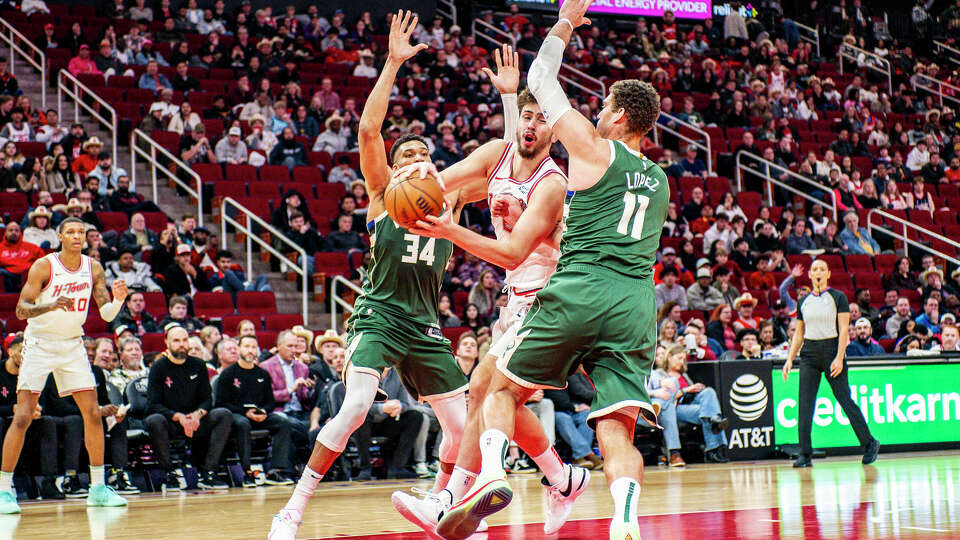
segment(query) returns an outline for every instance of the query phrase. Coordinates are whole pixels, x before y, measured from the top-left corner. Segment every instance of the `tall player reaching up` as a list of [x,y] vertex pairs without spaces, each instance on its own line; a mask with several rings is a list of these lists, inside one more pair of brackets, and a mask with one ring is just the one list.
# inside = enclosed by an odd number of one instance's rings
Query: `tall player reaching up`
[[[289,501],[275,517],[268,537],[272,540],[293,540],[300,524],[306,504],[322,476],[344,449],[350,436],[364,421],[376,395],[381,374],[388,366],[396,369],[412,395],[430,403],[444,432],[440,452],[441,470],[436,483],[443,487],[453,471],[466,414],[465,392],[469,385],[453,356],[449,341],[444,338],[438,324],[438,299],[443,272],[454,247],[451,242],[418,236],[395,224],[386,214],[383,194],[393,175],[406,166],[431,160],[425,139],[409,134],[401,136],[391,149],[392,168],[388,166],[381,130],[396,75],[402,63],[427,45],[409,45],[409,39],[418,17],[400,11],[391,20],[388,59],[378,80],[367,100],[360,121],[359,141],[362,171],[371,200],[368,213],[373,255],[368,277],[350,319],[345,373],[346,393],[341,409],[320,431],[309,461]],[[462,206],[458,192],[445,199],[457,217]]]
[[82,254],[86,230],[84,222],[76,218],[66,218],[58,227],[61,250],[37,260],[31,267],[16,308],[17,319],[27,320],[22,354],[23,360],[18,379],[17,398],[13,420],[4,438],[0,476],[0,514],[20,513],[12,483],[14,471],[23,446],[25,434],[38,410],[38,400],[48,377],[52,373],[60,395],[72,395],[83,417],[84,439],[90,462],[90,488],[87,498],[87,506],[124,506],[128,503],[104,482],[104,438],[94,376],[90,366],[82,338],[91,293],[98,306],[101,318],[109,324],[119,312],[128,293],[124,280],[114,280],[112,302],[106,284],[104,271],[100,263]]
[[[471,403],[454,474],[444,491],[418,500],[403,492],[394,492],[393,503],[403,515],[429,532],[434,532],[440,514],[466,494],[480,470],[481,462],[478,441],[482,430],[480,408],[496,366],[496,359],[513,340],[518,326],[534,301],[536,293],[546,284],[555,267],[559,254],[554,241],[554,231],[561,218],[567,178],[549,156],[550,145],[555,139],[541,112],[536,100],[527,90],[516,96],[519,80],[518,57],[509,46],[504,46],[502,54],[496,50],[497,73],[486,71],[504,101],[505,139],[488,142],[462,161],[444,170],[441,175],[446,190],[486,196],[490,200],[497,240],[486,238],[455,223],[450,212],[412,229],[417,235],[448,239],[486,260],[508,269],[506,280],[510,297],[493,329],[493,343],[490,352],[472,372],[470,382]],[[517,428],[513,438],[538,464],[546,476],[547,500],[544,530],[546,534],[555,533],[563,526],[576,499],[588,485],[589,473],[586,469],[563,464],[551,446],[536,415],[527,408],[517,410]],[[436,532],[443,536],[451,532],[440,528]]]
[[[582,366],[593,382],[597,392],[587,421],[595,428],[605,462],[605,472],[616,507],[609,533],[611,540],[639,539],[636,511],[643,465],[642,456],[632,444],[638,414],[655,425],[657,410],[651,403],[644,384],[652,366],[656,342],[655,297],[651,273],[669,200],[667,177],[656,164],[638,152],[644,135],[652,128],[659,113],[659,98],[653,86],[632,79],[613,84],[595,126],[572,108],[557,79],[563,53],[575,27],[590,23],[584,16],[592,0],[566,0],[560,9],[560,18],[543,43],[528,73],[528,83],[553,131],[571,155],[561,252],[556,272],[542,291],[500,360],[482,409],[486,428],[480,438],[482,470],[471,492],[442,517],[437,530],[452,531],[446,538],[466,538],[482,518],[506,507],[513,495],[503,469],[503,459],[515,428],[518,411],[537,388],[564,388],[567,375]],[[483,249],[471,242],[471,250]]]

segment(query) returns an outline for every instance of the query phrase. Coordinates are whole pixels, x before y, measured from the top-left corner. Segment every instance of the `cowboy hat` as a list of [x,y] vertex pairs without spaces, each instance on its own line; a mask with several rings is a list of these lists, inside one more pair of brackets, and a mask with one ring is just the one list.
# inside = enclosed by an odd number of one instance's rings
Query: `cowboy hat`
[[102,142],[98,138],[94,136],[89,139],[82,144],[82,148],[85,152],[89,146],[103,146]]
[[327,129],[331,129],[331,124],[334,122],[338,122],[343,123],[343,117],[335,113],[329,117],[325,121],[325,126]]
[[345,347],[345,341],[333,330],[326,330],[323,334],[316,336],[313,343],[315,350],[319,352],[323,344],[330,342],[335,342],[341,347]]
[[929,276],[935,274],[939,276],[942,282],[944,276],[943,271],[938,267],[932,266],[921,273],[921,281],[926,282]]
[[36,217],[47,217],[48,219],[53,215],[46,207],[41,205],[37,207],[32,211],[28,215],[28,220],[32,221]]
[[259,122],[264,125],[266,124],[266,120],[264,116],[260,114],[255,114],[250,117],[249,121],[249,125],[253,125],[254,123]]
[[745,292],[737,298],[735,299],[733,309],[738,310],[742,304],[749,303],[753,306],[755,306],[758,304],[758,300],[754,297],[749,292]]
[[73,208],[77,208],[84,209],[85,205],[80,202],[78,198],[71,198],[66,205],[64,209],[68,211]]
[[308,344],[313,342],[314,334],[313,332],[301,325],[295,325],[291,330],[294,335],[298,337],[303,337]]

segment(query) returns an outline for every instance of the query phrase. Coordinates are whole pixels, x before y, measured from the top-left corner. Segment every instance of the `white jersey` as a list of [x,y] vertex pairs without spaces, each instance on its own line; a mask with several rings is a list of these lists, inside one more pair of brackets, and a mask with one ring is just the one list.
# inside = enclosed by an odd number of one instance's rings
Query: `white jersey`
[[[518,199],[523,209],[527,207],[530,196],[542,179],[554,172],[565,177],[564,173],[549,156],[545,157],[531,175],[525,180],[513,179],[512,168],[513,160],[516,150],[516,143],[509,141],[496,167],[488,179],[488,202],[492,202],[494,195],[508,194]],[[506,284],[518,292],[526,290],[543,288],[554,272],[559,255],[559,250],[542,243],[516,268],[506,272]],[[497,239],[509,239],[510,232],[502,217],[495,217],[492,221]]]
[[64,296],[75,299],[72,311],[57,309],[28,319],[27,326],[24,334],[26,338],[36,338],[65,340],[83,336],[83,325],[86,321],[93,284],[92,261],[85,255],[81,255],[81,262],[79,268],[72,270],[67,268],[61,261],[58,253],[51,253],[44,257],[50,265],[50,279],[35,301],[37,305],[55,302],[58,297]]

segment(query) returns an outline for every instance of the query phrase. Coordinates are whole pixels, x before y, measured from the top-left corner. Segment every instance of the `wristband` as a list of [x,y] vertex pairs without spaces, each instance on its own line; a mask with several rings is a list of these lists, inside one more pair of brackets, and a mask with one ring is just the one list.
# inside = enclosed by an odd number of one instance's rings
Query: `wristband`
[[566,18],[561,18],[558,20],[558,24],[562,22],[566,23],[570,28],[572,33],[575,29],[575,28],[570,20]]

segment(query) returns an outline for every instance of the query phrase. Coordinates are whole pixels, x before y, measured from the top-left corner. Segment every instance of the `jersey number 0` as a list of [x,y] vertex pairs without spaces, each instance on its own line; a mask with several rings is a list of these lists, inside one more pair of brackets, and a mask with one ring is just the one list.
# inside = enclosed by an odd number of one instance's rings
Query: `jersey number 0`
[[[625,205],[624,211],[617,228],[617,232],[623,235],[629,234],[632,238],[640,240],[641,238],[645,215],[645,212],[649,205],[650,200],[647,196],[625,192],[623,197]],[[633,220],[632,228],[630,225],[631,217]]]

